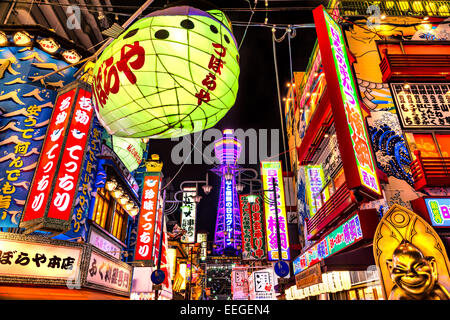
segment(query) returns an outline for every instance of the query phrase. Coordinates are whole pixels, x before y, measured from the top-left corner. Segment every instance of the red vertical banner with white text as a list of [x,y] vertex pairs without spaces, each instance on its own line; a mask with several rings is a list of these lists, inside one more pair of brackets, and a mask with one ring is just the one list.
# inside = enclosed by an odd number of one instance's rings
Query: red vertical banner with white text
[[67,129],[76,91],[76,88],[59,95],[56,101],[46,137],[41,153],[39,162],[30,190],[24,212],[22,216],[20,227],[26,227],[34,223],[38,219],[43,219],[46,212],[48,200],[52,186],[52,182],[57,171],[57,165],[59,157],[62,151],[65,133]]
[[339,24],[328,14],[323,6],[318,6],[313,12],[319,48],[322,58],[323,67],[327,84],[327,90],[329,90],[337,138],[347,185],[349,189],[357,189],[372,199],[379,199],[382,195],[376,171],[376,165],[370,143],[368,131],[365,125],[357,88],[343,33]]
[[47,217],[61,220],[70,221],[70,215],[72,210],[74,198],[76,193],[88,138],[92,121],[93,113],[93,108],[91,100],[91,93],[83,89],[79,89],[74,111],[67,136],[57,178],[55,187],[52,193],[52,198]]
[[161,178],[159,173],[151,173],[153,174],[148,174],[144,177],[142,193],[141,209],[138,224],[138,230],[135,251],[134,260],[151,263],[153,259],[153,247],[156,223],[156,215],[158,208],[159,191]]

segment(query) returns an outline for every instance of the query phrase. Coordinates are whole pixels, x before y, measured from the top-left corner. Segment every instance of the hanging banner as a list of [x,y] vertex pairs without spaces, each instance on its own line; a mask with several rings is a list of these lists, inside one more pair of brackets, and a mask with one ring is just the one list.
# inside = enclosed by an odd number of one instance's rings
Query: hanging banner
[[195,239],[196,225],[196,203],[193,198],[197,195],[197,189],[194,187],[185,187],[183,190],[183,203],[181,221],[181,228],[187,231],[181,238],[181,243],[195,243],[196,237]]
[[93,108],[91,102],[91,92],[82,88],[83,82],[77,82],[72,87],[58,96],[49,126],[37,169],[31,185],[20,227],[25,228],[27,233],[37,230],[56,232],[60,233],[70,229],[72,212],[75,195],[79,181],[82,164],[85,156],[87,140],[91,127],[93,115]]
[[[261,174],[263,181],[263,185],[265,192],[265,196],[269,199],[265,204],[265,220],[268,260],[279,260],[278,253],[277,223],[279,227],[280,241],[282,260],[290,260],[289,243],[287,225],[285,202],[284,190],[281,165],[281,161],[269,162],[261,161]],[[275,200],[278,212],[278,221],[276,221],[276,217]],[[275,196],[273,190],[275,186]]]
[[142,201],[139,219],[138,230],[135,251],[135,261],[140,261],[149,264],[153,264],[153,254],[154,246],[153,246],[156,222],[156,216],[158,204],[160,184],[160,180],[161,178],[159,173],[146,173],[143,182]]
[[356,87],[342,31],[339,25],[332,19],[323,6],[319,6],[313,12],[320,51],[328,89],[330,92],[330,96],[340,152],[347,184],[349,189],[357,188],[362,192],[372,198],[381,198],[381,191],[368,135],[360,105]]
[[249,291],[248,274],[247,268],[241,268],[237,267],[239,268],[233,268],[231,274],[232,297],[233,300],[248,300]]
[[261,260],[266,258],[265,241],[263,228],[264,224],[263,202],[261,196],[251,195],[250,196],[255,198],[254,203],[248,202],[249,195],[240,195],[239,199],[240,203],[241,222],[242,230],[242,260]]

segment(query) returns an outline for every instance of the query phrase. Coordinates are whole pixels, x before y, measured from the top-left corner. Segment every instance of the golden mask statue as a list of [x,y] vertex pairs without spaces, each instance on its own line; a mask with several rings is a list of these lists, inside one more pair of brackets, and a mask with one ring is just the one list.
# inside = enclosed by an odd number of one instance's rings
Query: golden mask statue
[[392,300],[450,300],[450,264],[444,244],[434,229],[422,217],[402,206],[394,204],[383,216],[378,225],[373,238],[373,249],[374,259],[378,269],[384,298]]
[[389,300],[449,300],[450,296],[447,290],[438,283],[438,277],[436,261],[434,257],[429,256],[425,257],[421,251],[407,240],[403,240],[395,250],[391,259],[386,261],[392,280],[395,284],[390,293]]

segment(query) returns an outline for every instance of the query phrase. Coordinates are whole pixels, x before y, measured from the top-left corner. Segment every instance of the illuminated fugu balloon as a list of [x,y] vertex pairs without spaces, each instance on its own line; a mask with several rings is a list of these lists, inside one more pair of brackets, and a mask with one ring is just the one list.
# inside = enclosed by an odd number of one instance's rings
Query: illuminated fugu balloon
[[231,31],[231,24],[225,15],[219,10],[204,11],[190,6],[176,6],[155,12],[139,20],[127,29],[104,50],[95,65],[93,88],[95,100],[95,107],[99,120],[110,134],[123,137],[135,137],[167,138],[180,136],[212,127],[225,115],[235,102],[238,89],[239,65],[239,55],[235,39]]

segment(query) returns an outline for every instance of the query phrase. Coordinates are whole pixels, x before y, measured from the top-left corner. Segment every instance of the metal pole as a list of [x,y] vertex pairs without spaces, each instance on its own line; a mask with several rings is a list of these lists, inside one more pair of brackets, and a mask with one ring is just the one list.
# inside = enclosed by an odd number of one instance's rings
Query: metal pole
[[[159,272],[161,265],[162,247],[163,231],[164,227],[164,223],[165,219],[164,220],[165,214],[164,210],[165,208],[166,190],[164,190],[163,197],[163,201],[161,213],[161,226],[159,243],[159,247],[157,263],[157,269]],[[157,288],[155,291],[155,300],[158,300],[158,295],[159,291]]]

